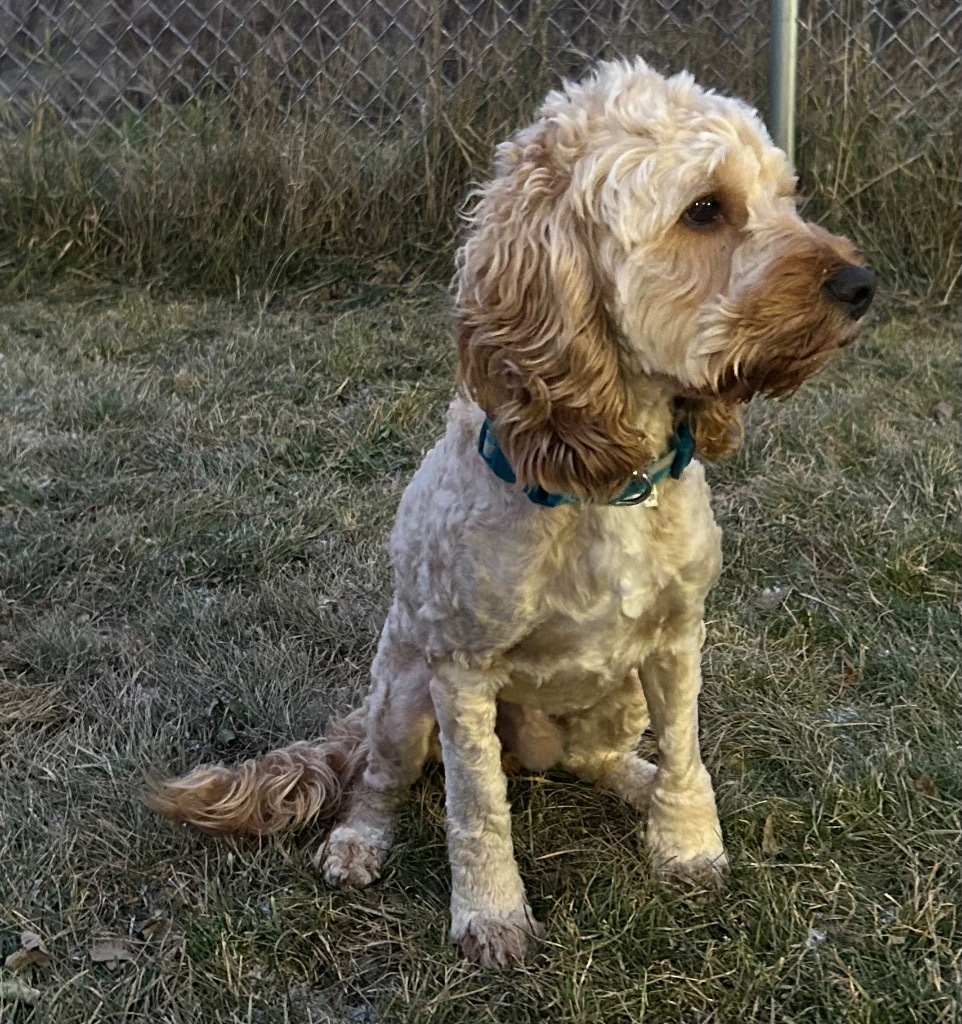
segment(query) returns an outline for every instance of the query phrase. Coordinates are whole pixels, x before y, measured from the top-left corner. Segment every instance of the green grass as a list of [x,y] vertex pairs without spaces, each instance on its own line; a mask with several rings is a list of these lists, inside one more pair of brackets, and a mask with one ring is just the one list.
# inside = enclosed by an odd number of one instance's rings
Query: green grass
[[[563,775],[512,781],[516,850],[533,904],[550,935],[537,962],[523,972],[485,973],[463,962],[445,940],[448,889],[441,775],[435,770],[415,790],[382,882],[362,893],[328,892],[307,861],[318,835],[221,844],[167,826],[138,803],[145,777],[317,735],[360,695],[391,587],[384,542],[404,482],[438,434],[450,391],[453,345],[441,294],[374,294],[312,308],[248,308],[217,301],[162,300],[140,291],[70,303],[18,302],[0,313],[0,962],[27,929],[42,935],[53,960],[27,977],[42,994],[36,1009],[0,1002],[2,1024],[121,1024],[563,1022],[574,1024],[953,1024],[959,1016],[959,695],[960,505],[958,367],[954,324],[894,317],[875,327],[839,364],[788,401],[752,409],[746,448],[711,471],[728,566],[711,600],[701,732],[734,865],[729,888],[720,894],[694,893],[650,876],[635,813]],[[89,955],[103,936],[124,937],[134,959],[111,969]],[[940,401],[955,406],[947,424],[932,413]]]

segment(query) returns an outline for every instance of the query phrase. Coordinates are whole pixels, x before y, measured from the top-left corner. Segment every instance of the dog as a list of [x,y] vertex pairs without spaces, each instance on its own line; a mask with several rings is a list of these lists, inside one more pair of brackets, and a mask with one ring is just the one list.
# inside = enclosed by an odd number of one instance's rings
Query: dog
[[[450,938],[483,967],[523,962],[541,936],[514,859],[502,754],[535,772],[558,766],[647,812],[647,843],[654,871],[711,880],[728,868],[712,784],[699,752],[697,708],[705,599],[721,568],[721,549],[702,463],[733,452],[743,440],[742,410],[751,398],[791,393],[853,341],[874,294],[875,278],[851,243],[798,216],[793,169],[750,107],[697,86],[686,72],[667,79],[639,60],[601,63],[589,77],[549,93],[534,122],[498,147],[494,177],[476,192],[457,266],[458,381],[444,436],[425,458],[401,500],[391,542],[396,588],[373,665],[366,701],[317,742],[302,742],[233,768],[206,768],[158,786],[148,802],[168,817],[212,833],[265,833],[320,818],[337,819],[316,860],[328,884],[364,887],[377,878],[389,848],[399,804],[439,745],[444,767],[452,886]],[[639,738],[650,725],[657,747],[657,767],[635,753]]]

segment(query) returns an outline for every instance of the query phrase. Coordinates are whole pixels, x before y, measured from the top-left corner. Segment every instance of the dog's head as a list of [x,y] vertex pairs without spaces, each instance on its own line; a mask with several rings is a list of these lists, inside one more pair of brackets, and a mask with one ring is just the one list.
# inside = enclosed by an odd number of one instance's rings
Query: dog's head
[[633,471],[657,455],[638,428],[638,404],[644,379],[664,381],[694,407],[698,449],[709,459],[734,449],[740,440],[740,404],[756,394],[780,395],[793,390],[854,338],[874,292],[874,278],[851,243],[799,218],[795,205],[795,178],[784,153],[773,146],[756,113],[740,102],[701,90],[687,74],[665,79],[640,61],[603,64],[592,78],[549,95],[536,122],[498,147],[496,177],[480,190],[470,218],[472,229],[458,256],[459,383],[486,411],[520,482],[603,500],[619,490]]

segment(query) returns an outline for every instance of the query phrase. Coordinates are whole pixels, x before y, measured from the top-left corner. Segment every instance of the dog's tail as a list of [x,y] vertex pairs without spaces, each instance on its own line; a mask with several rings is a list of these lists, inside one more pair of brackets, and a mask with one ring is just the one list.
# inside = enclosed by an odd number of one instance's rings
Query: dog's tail
[[361,707],[333,725],[324,739],[316,742],[299,742],[229,768],[219,767],[198,769],[181,778],[155,784],[144,800],[149,807],[175,822],[186,823],[212,835],[264,834],[292,828],[314,819],[328,819],[336,813],[350,787],[364,769],[367,759],[366,706]]

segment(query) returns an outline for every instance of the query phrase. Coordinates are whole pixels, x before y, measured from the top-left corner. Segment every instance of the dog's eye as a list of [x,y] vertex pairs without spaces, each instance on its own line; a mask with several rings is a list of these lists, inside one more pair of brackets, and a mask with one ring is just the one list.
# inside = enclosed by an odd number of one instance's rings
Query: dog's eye
[[701,197],[694,202],[684,211],[682,219],[688,224],[695,227],[703,227],[710,226],[720,221],[723,216],[723,210],[722,203],[716,195],[707,195]]

